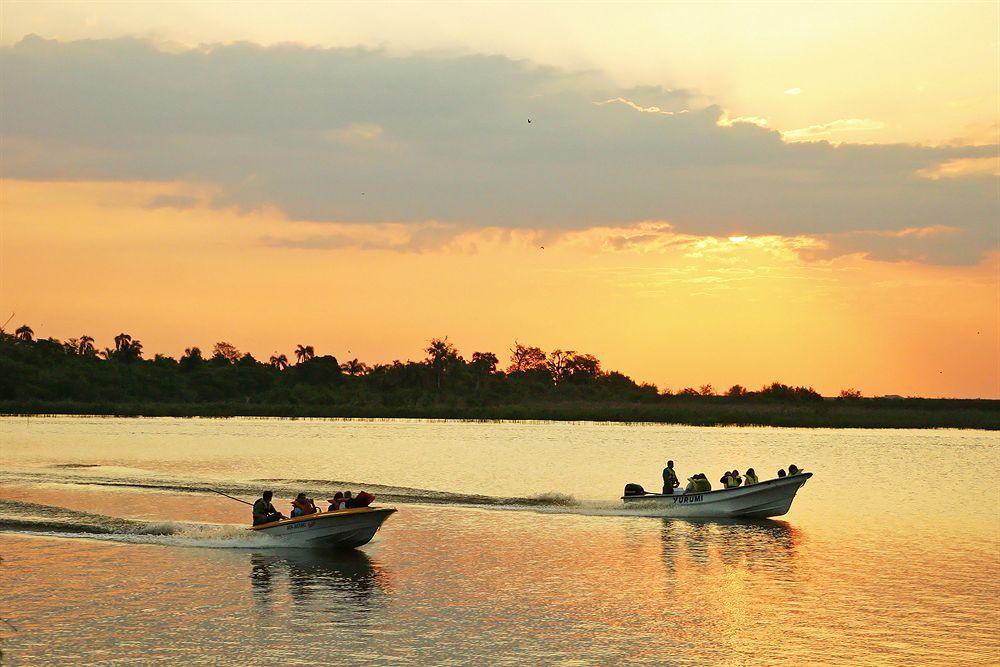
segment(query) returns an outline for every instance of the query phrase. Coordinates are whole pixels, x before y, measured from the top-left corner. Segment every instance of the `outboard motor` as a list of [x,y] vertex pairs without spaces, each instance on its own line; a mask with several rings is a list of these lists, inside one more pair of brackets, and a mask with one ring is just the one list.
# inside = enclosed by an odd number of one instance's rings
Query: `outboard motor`
[[645,491],[641,485],[634,483],[626,483],[624,490],[624,496],[638,496],[645,495]]

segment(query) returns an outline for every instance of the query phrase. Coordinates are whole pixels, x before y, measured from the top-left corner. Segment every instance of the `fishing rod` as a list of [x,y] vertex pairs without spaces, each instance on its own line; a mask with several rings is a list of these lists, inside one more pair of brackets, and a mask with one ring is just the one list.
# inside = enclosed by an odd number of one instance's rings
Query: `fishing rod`
[[234,497],[217,490],[213,489],[208,489],[211,491],[225,497],[238,502],[242,503],[246,505],[253,506],[253,503]]

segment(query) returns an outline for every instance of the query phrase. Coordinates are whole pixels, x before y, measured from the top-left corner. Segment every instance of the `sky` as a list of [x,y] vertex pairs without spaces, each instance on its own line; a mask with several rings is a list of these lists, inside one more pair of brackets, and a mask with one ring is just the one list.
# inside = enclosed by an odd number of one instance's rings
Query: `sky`
[[0,309],[47,337],[95,336],[105,346],[121,330],[142,339],[146,351],[174,354],[223,339],[262,358],[304,343],[336,356],[377,362],[420,357],[428,338],[447,335],[466,354],[489,349],[504,357],[514,341],[595,354],[609,367],[662,387],[807,384],[828,395],[853,386],[865,393],[1000,398],[1000,65],[1000,6],[994,3],[779,4],[5,3],[0,17]]

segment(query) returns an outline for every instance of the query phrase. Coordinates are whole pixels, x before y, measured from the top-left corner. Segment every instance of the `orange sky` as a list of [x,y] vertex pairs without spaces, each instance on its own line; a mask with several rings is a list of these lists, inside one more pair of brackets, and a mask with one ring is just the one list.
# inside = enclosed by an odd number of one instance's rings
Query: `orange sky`
[[539,3],[401,3],[9,2],[0,17],[0,316],[60,339],[90,334],[104,347],[122,330],[140,339],[148,356],[226,341],[262,359],[306,343],[323,353],[373,362],[420,358],[427,339],[448,335],[464,354],[490,349],[505,360],[512,341],[597,355],[606,367],[671,390],[711,383],[719,391],[737,383],[753,388],[775,381],[812,386],[828,396],[852,386],[867,394],[1000,398],[1000,5],[993,3]]
[[[223,339],[261,358],[303,342],[342,359],[355,356],[373,362],[419,357],[426,338],[448,335],[466,355],[485,349],[504,354],[514,339],[546,348],[563,347],[596,354],[608,367],[673,390],[708,382],[723,389],[736,382],[753,387],[775,380],[812,385],[827,395],[853,385],[868,395],[891,394],[999,398],[997,256],[974,266],[945,267],[903,262],[877,262],[850,255],[831,260],[803,257],[800,251],[822,243],[806,237],[716,238],[675,233],[662,221],[562,233],[463,228],[415,251],[394,249],[414,232],[406,226],[295,222],[270,209],[249,213],[198,206],[187,210],[149,207],[163,195],[205,196],[205,187],[174,183],[27,182],[3,181],[1,303],[17,324],[28,322],[38,335],[65,338],[87,333],[109,346],[114,334],[125,330],[142,340],[147,353],[179,354],[189,344],[206,348]],[[274,238],[302,240],[341,247],[299,249],[275,246]]]

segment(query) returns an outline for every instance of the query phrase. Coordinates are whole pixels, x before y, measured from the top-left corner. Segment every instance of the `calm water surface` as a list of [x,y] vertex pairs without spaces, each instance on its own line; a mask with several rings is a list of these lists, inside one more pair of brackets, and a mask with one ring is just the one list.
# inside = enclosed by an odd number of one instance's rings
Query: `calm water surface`
[[[1000,496],[997,434],[977,431],[820,430],[580,424],[237,419],[223,420],[74,418],[0,418],[0,614],[16,627],[2,630],[4,661],[10,664],[106,663],[263,664],[372,663],[604,664],[614,662],[669,664],[998,664],[1000,638]],[[785,517],[772,521],[693,521],[656,518],[622,508],[617,498],[628,480],[656,489],[665,458],[674,458],[682,477],[701,471],[715,481],[726,468],[755,466],[762,479],[793,462],[814,473]],[[369,546],[343,554],[277,549],[244,530],[248,508],[206,491],[215,487],[250,499],[263,486],[276,488],[279,510],[298,489],[324,496],[342,488],[367,488],[399,509]]]

